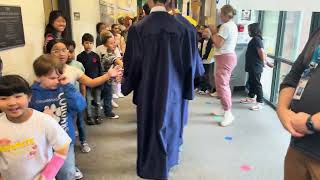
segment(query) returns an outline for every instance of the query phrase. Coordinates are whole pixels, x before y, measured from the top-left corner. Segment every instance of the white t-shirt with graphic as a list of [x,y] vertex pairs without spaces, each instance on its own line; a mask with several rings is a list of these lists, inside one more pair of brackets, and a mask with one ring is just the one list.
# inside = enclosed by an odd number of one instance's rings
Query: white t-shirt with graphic
[[40,174],[43,169],[52,157],[52,149],[59,149],[67,143],[71,142],[70,138],[67,134],[53,118],[48,115],[38,111],[34,110],[31,116],[27,121],[20,123],[14,123],[8,120],[5,114],[0,114],[0,174],[7,180],[34,180],[35,177]]
[[224,54],[233,53],[235,52],[235,48],[237,43],[238,33],[238,29],[236,24],[231,20],[226,23],[222,24],[219,30],[218,35],[222,37],[224,40],[224,42],[221,48],[216,48],[215,55],[220,55]]

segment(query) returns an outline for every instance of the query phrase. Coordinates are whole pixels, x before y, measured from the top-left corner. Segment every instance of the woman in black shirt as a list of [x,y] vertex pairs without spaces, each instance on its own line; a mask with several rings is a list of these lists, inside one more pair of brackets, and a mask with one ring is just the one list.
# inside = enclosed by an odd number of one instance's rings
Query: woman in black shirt
[[[263,94],[262,85],[260,81],[263,70],[266,60],[266,55],[264,51],[264,48],[262,40],[261,31],[258,23],[253,23],[248,26],[249,36],[252,37],[252,38],[248,45],[246,53],[246,61],[245,68],[246,72],[248,72],[249,77],[248,81],[249,89],[248,97],[239,101],[242,103],[247,104],[251,103],[256,104],[249,109],[252,110],[258,110],[262,109],[263,105]],[[269,63],[268,62],[268,66],[272,67],[273,65]],[[257,96],[256,98],[255,100],[255,96]]]

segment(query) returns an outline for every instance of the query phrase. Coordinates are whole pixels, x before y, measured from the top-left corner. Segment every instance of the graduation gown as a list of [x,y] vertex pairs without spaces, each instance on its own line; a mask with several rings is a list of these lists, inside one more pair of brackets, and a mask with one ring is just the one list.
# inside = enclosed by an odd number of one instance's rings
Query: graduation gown
[[[185,18],[180,14],[178,13],[173,15],[175,16],[174,17],[187,29],[190,47],[191,47],[192,55],[193,59],[191,59],[193,64],[192,67],[193,67],[192,71],[193,75],[192,78],[195,79],[195,77],[201,76],[203,75],[205,71],[202,63],[202,59],[200,56],[197,45],[197,32],[195,27]],[[189,100],[184,100],[183,105],[183,110],[181,111],[182,115],[182,119],[181,120],[183,124],[183,126],[186,126],[188,121],[188,114]],[[183,133],[184,127],[182,127],[180,131],[181,145],[183,144]]]
[[169,169],[177,164],[179,159],[179,147],[181,143],[180,131],[183,126],[182,122],[185,100],[190,100],[194,97],[193,80],[194,73],[192,48],[190,46],[188,33],[187,29],[183,26],[171,15],[166,12],[153,12],[138,23],[129,28],[126,52],[124,56],[124,75],[122,87],[122,93],[127,95],[133,91],[133,101],[137,106],[138,155],[137,158],[137,173],[139,177],[150,179],[168,179]]
[[[174,16],[187,30],[189,40],[188,42],[190,45],[193,59],[191,59],[192,61],[192,68],[193,66],[192,73],[192,78],[195,79],[195,77],[202,76],[205,72],[202,62],[202,58],[200,56],[197,45],[197,32],[195,27],[184,17],[181,14],[177,13],[178,14],[174,14]],[[188,121],[188,100],[185,100],[184,104],[183,119],[182,119],[184,126],[186,126]]]

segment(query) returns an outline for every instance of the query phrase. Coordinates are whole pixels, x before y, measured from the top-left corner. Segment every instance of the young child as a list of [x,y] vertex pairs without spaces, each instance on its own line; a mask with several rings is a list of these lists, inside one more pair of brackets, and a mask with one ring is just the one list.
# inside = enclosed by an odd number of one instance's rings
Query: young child
[[[116,50],[114,51],[118,51],[120,53],[119,58],[122,57],[125,52],[125,50],[126,44],[123,36],[121,36],[121,32],[120,25],[118,24],[113,24],[111,27],[111,31],[115,39]],[[124,98],[124,96],[121,92],[121,82],[117,82],[115,81],[112,86],[113,92],[113,99]]]
[[57,176],[57,180],[74,180],[76,171],[75,168],[75,153],[74,149],[75,139],[75,132],[73,123],[72,114],[81,112],[85,109],[86,105],[85,99],[83,97],[75,88],[63,74],[63,64],[56,58],[50,55],[42,55],[35,60],[33,64],[33,68],[38,81],[31,86],[32,92],[32,97],[30,103],[30,107],[35,109],[52,115],[60,125],[68,134],[72,140],[66,161],[64,165],[59,172]]
[[[116,56],[115,51],[116,46],[114,37],[111,32],[107,31],[102,33],[101,36],[102,41],[103,45],[98,47],[97,50],[98,54],[101,56],[101,60],[102,66],[104,71],[108,71],[112,66],[113,65],[118,65],[122,67],[123,67],[123,63],[122,63],[121,59]],[[104,112],[106,117],[113,119],[117,119],[120,117],[112,112],[112,81],[109,81],[104,84],[103,94],[104,96],[103,100],[104,102]]]
[[13,180],[25,180],[54,179],[57,173],[64,163],[69,147],[71,140],[67,133],[59,126],[55,119],[48,115],[27,107],[31,97],[31,90],[28,83],[21,77],[17,75],[7,75],[0,78],[0,110],[5,113],[0,116],[0,125],[1,129],[0,134],[0,179]]
[[51,55],[57,57],[64,66],[64,75],[69,79],[70,79],[71,84],[76,84],[74,83],[78,81],[79,83],[92,88],[101,85],[108,80],[113,77],[121,77],[124,71],[120,68],[122,67],[117,66],[108,70],[108,72],[104,74],[99,77],[92,79],[86,75],[80,70],[66,64],[68,57],[68,49],[67,49],[65,41],[61,40],[53,40],[48,43],[47,48],[47,52],[50,52]]
[[96,41],[96,47],[100,46],[101,44],[102,46],[100,35],[101,32],[107,28],[106,24],[102,22],[100,22],[96,24],[96,30],[97,34]]
[[211,93],[212,89],[213,73],[213,52],[214,50],[212,45],[213,45],[211,38],[211,33],[209,28],[207,27],[206,26],[202,33],[202,38],[199,43],[200,43],[199,53],[202,59],[202,62],[205,69],[205,73],[203,77],[200,78],[200,80],[199,84],[200,90],[198,93],[203,95]]
[[[77,57],[77,61],[81,62],[83,65],[85,69],[85,73],[88,77],[93,78],[99,77],[102,73],[101,68],[100,57],[96,53],[92,51],[94,40],[93,36],[89,33],[85,33],[82,37],[82,44],[84,48],[84,51],[80,53]],[[87,87],[86,90],[86,99],[88,104],[87,111],[88,119],[87,121],[89,125],[97,124],[101,124],[102,120],[102,115],[100,110],[101,108],[101,87],[97,87],[93,88]],[[96,104],[96,106],[92,105],[93,100]],[[93,108],[97,108],[95,110],[96,114],[94,113]]]
[[[82,113],[75,113],[74,116],[73,116],[76,121],[77,128],[79,133],[79,138],[81,146],[81,152],[86,153],[90,152],[92,150],[91,149],[88,143],[87,144],[86,136],[84,118],[84,112],[80,112]],[[79,62],[75,60],[75,52],[74,52],[76,45],[74,41],[67,41],[67,49],[69,50],[68,55],[68,59],[67,64],[71,66],[81,70],[83,73],[85,70],[83,66],[82,63]],[[76,83],[75,87],[80,93],[80,88],[83,96],[85,97],[85,86],[81,85],[77,82]]]
[[55,10],[51,12],[49,16],[49,22],[46,26],[45,31],[44,37],[45,36],[44,48],[44,52],[47,53],[46,50],[46,46],[48,42],[54,39],[63,39],[65,36],[66,20],[65,16],[63,15],[62,11],[58,10]]
[[[245,69],[249,76],[248,84],[249,86],[249,93],[247,98],[240,100],[240,103],[247,104],[251,103],[255,104],[254,106],[250,107],[250,110],[252,110],[256,111],[262,109],[264,103],[263,102],[263,94],[262,85],[260,81],[264,66],[265,66],[266,63],[269,67],[273,67],[273,65],[266,60],[266,55],[264,52],[264,48],[262,40],[261,31],[258,23],[253,23],[248,26],[249,36],[252,37],[251,41],[249,42],[246,54],[246,62]],[[255,95],[257,96],[255,100]]]

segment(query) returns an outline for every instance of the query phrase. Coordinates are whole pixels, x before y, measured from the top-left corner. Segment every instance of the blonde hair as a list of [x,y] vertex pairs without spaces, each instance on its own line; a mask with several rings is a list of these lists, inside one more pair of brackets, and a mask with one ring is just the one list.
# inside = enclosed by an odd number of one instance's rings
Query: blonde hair
[[100,36],[102,44],[106,44],[106,43],[110,37],[111,38],[114,37],[112,33],[110,31],[104,30],[106,31],[102,31],[100,34]]
[[228,16],[231,20],[236,14],[236,9],[235,9],[230,5],[224,5],[221,9],[221,13],[226,16]]
[[38,77],[45,76],[54,71],[56,71],[61,74],[63,73],[63,69],[64,65],[55,57],[49,54],[45,54],[40,56],[34,61],[33,66],[33,68],[36,76]]

